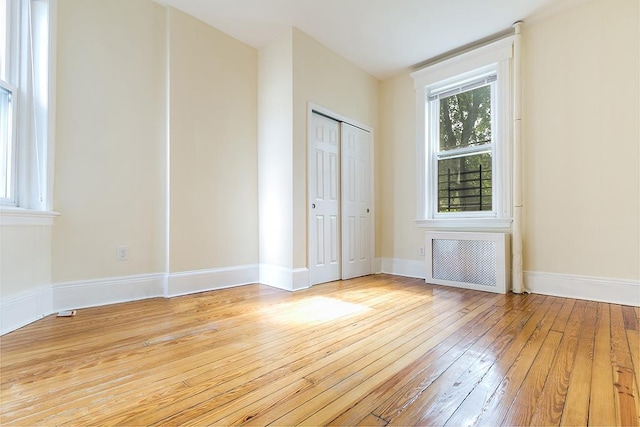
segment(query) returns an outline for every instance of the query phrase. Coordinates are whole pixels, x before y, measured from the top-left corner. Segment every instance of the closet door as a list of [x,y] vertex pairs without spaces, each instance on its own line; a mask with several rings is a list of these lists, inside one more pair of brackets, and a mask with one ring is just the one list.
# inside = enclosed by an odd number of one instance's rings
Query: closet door
[[340,123],[319,114],[313,113],[310,124],[308,173],[309,181],[309,219],[308,223],[309,279],[310,285],[332,281],[340,279],[340,170]]
[[346,123],[341,123],[341,132],[342,148],[341,152],[342,172],[342,266],[342,279],[346,279],[371,274],[372,268],[372,210],[371,161],[371,136],[369,132]]

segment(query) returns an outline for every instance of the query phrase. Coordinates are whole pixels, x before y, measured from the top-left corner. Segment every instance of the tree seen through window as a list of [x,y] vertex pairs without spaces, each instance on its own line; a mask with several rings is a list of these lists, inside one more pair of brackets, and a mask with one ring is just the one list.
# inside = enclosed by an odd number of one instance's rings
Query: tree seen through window
[[438,212],[492,211],[492,155],[491,84],[447,96],[440,96],[439,103],[439,146],[437,151],[438,175]]

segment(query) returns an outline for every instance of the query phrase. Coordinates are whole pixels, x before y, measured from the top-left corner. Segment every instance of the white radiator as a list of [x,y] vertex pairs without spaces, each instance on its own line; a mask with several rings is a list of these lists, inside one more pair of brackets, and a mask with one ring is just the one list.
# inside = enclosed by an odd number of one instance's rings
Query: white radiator
[[505,233],[434,232],[426,232],[426,282],[431,283],[499,293],[506,293],[510,286],[510,252],[509,235]]

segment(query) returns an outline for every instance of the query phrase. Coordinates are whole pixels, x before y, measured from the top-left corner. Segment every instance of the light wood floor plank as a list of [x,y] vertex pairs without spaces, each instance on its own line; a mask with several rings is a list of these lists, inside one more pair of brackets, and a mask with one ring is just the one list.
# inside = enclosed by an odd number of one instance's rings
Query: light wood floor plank
[[[315,363],[329,363],[322,359],[330,356],[335,358],[342,354],[341,350],[361,340],[357,329],[347,331],[347,338],[353,333],[352,339],[346,340],[344,331],[340,327],[350,326],[345,323],[340,325],[335,333],[343,336],[326,346],[320,339],[314,347],[313,338],[310,342],[308,334],[301,335],[299,341],[293,344],[289,344],[291,354],[273,353],[268,357],[274,358],[273,363],[263,357],[259,365],[255,365],[253,371],[243,372],[242,376],[238,377],[238,369],[231,366],[225,369],[226,374],[203,378],[189,377],[188,382],[193,388],[167,398],[167,404],[148,415],[153,419],[127,418],[126,423],[147,423],[160,422],[162,413],[175,414],[175,408],[186,404],[191,410],[175,415],[184,419],[189,419],[191,413],[198,413],[205,412],[210,405],[221,411],[223,404],[229,404],[239,396],[248,395],[257,389],[256,393],[265,392],[261,385],[265,381],[272,383],[275,375],[282,376],[287,373],[293,373],[302,368],[307,369]],[[359,323],[360,333],[376,327],[377,323],[371,323],[377,318],[370,314],[365,321]],[[402,322],[404,314],[398,310],[398,319]],[[442,304],[455,304],[444,299]],[[418,307],[422,303],[416,302],[412,308]],[[211,380],[216,384],[216,388],[211,388]],[[249,376],[256,381],[246,381]],[[415,315],[407,315],[407,319],[411,319]],[[179,422],[176,418],[171,422]],[[224,393],[223,397],[216,397]],[[187,400],[182,402],[181,397]],[[248,368],[254,365],[248,364]]]
[[617,422],[621,425],[630,426],[636,426],[640,424],[639,414],[636,412],[638,396],[638,392],[635,386],[635,377],[632,357],[629,349],[629,345],[625,331],[625,325],[622,307],[614,304],[611,308],[611,349],[613,369],[613,378],[616,391],[614,395],[614,399],[616,403]]
[[598,306],[594,347],[594,357],[591,381],[589,416],[588,426],[609,426],[616,425],[616,413],[614,396],[613,371],[611,356],[610,311],[610,304],[599,303]]
[[[499,425],[503,422],[507,425],[529,424],[520,418],[527,419],[528,414],[532,413],[535,402],[546,380],[546,376],[550,364],[540,354],[552,327],[562,307],[562,301],[555,298],[548,298],[546,302],[550,305],[548,310],[537,324],[528,341],[509,368],[490,398],[485,402],[480,412],[478,404],[469,396],[453,417],[446,421],[451,425],[469,420],[476,420],[482,425]],[[556,345],[550,355],[555,356]],[[551,343],[556,344],[560,342],[552,339]],[[503,421],[509,415],[514,418]],[[460,418],[466,414],[466,419]],[[539,308],[544,309],[546,305]]]
[[560,424],[565,426],[588,425],[589,405],[591,386],[596,318],[597,318],[597,303],[593,302],[588,302],[585,310],[584,319],[581,327],[576,356],[571,374],[570,380],[565,400]]
[[[328,363],[323,363],[318,369],[306,368],[305,379],[311,382],[315,387],[296,394],[293,398],[284,399],[285,406],[279,405],[269,408],[268,413],[257,415],[251,419],[251,424],[265,424],[277,420],[277,424],[288,425],[295,423],[289,418],[295,418],[315,407],[321,408],[326,396],[317,397],[324,390],[331,394],[344,377],[348,378],[353,370],[354,363],[361,367],[361,371],[375,371],[375,367],[368,366],[389,351],[393,352],[392,360],[401,355],[405,348],[411,348],[415,341],[420,342],[417,338],[425,340],[439,332],[436,326],[447,320],[452,321],[461,314],[448,312],[435,314],[434,319],[424,318],[416,318],[409,323],[401,322],[397,326],[381,331],[380,335],[366,338],[359,343],[355,350],[343,355],[339,353],[332,355]],[[221,417],[222,411],[216,410],[197,420],[198,422],[223,424],[236,422],[225,419],[226,415]],[[471,301],[474,305],[479,302],[475,298]],[[258,394],[260,400],[268,397]],[[244,411],[250,410],[250,406],[244,406]],[[297,405],[304,406],[301,410]],[[233,405],[243,405],[241,402]],[[453,324],[460,324],[459,320]],[[248,400],[246,394],[243,399]]]
[[638,308],[535,295],[500,295],[425,284],[423,280],[385,275],[328,283],[292,294],[258,284],[169,299],[155,299],[80,310],[75,318],[47,317],[0,338],[0,425],[16,425],[358,425],[417,424],[444,425],[544,425],[584,423],[588,408],[588,425],[638,425],[638,352]]
[[[465,399],[457,410],[445,424],[450,426],[465,425],[486,425],[482,419],[494,417],[499,421],[504,409],[509,407],[520,383],[509,379],[513,376],[523,377],[525,375],[519,370],[513,371],[511,370],[525,348],[532,348],[531,337],[540,339],[539,324],[548,325],[555,320],[558,306],[554,309],[555,299],[547,297],[540,297],[544,302],[535,308],[505,353],[496,362],[482,380]],[[552,314],[547,313],[553,309]],[[511,382],[514,386],[510,387]],[[494,414],[495,409],[498,413]]]
[[556,356],[556,352],[562,338],[562,333],[555,331],[550,331],[546,336],[523,382],[514,386],[519,388],[518,393],[508,410],[504,407],[500,407],[496,408],[496,414],[489,412],[489,416],[484,418],[485,422],[503,416],[502,421],[495,425],[524,426],[531,425],[531,418],[536,408],[537,403],[543,388],[548,378],[549,367]]
[[[447,326],[442,332],[428,340],[401,356],[387,357],[381,360],[383,368],[371,376],[353,386],[347,386],[349,396],[358,396],[370,393],[383,381],[390,376],[396,374],[409,365],[418,357],[436,346],[449,332],[458,331],[463,325],[467,325],[471,322],[463,322],[461,318],[460,321]],[[326,405],[319,411],[302,421],[304,424],[311,425],[326,424],[333,419],[334,414],[341,412],[349,408],[350,404],[337,395],[332,401]],[[465,315],[474,322],[488,307],[488,305],[483,305]],[[486,342],[492,342],[492,338],[487,338]],[[482,344],[478,344],[478,349],[482,348]],[[358,379],[358,377],[354,375],[354,378]]]
[[452,334],[404,369],[364,396],[354,405],[329,423],[334,426],[353,425],[362,421],[362,414],[371,414],[376,409],[381,413],[387,408],[395,407],[402,408],[404,404],[413,400],[423,391],[449,366],[441,361],[449,361],[453,363],[460,356],[487,331],[491,330],[500,320],[503,328],[507,328],[513,321],[519,321],[524,312],[517,310],[510,310],[504,317],[491,308],[468,329],[466,335]]
[[567,323],[575,305],[577,301],[570,299],[565,299],[563,307],[556,319],[551,329],[552,330],[557,331],[563,333],[566,328]]
[[[301,361],[301,363],[296,363],[302,370],[297,374],[305,375],[317,369],[323,369],[325,365],[331,364],[332,369],[336,369],[343,364],[349,364],[352,362],[344,357],[352,357],[366,354],[371,349],[365,349],[359,350],[359,347],[371,343],[382,345],[388,340],[393,339],[394,334],[384,334],[384,329],[389,325],[364,325],[365,330],[377,329],[384,338],[376,342],[375,336],[362,340],[362,337],[356,338],[360,342],[353,342],[354,346],[348,351],[340,351],[341,349],[334,350],[329,347],[324,349],[324,352],[315,351],[314,354],[324,354],[328,357],[324,359]],[[235,391],[243,398],[241,402],[233,402],[235,399],[227,399],[225,405],[233,405],[244,408],[248,413],[241,418],[254,419],[260,415],[261,400],[268,398],[272,403],[278,401],[274,396],[264,392],[264,390],[256,390],[252,388],[243,387]],[[192,408],[194,412],[206,412],[208,407],[215,407],[215,412],[207,415],[208,417],[223,416],[223,411],[228,411],[230,410],[223,408],[222,402],[213,403],[207,400],[197,407]],[[415,314],[407,313],[405,318],[399,311],[396,318],[402,324],[405,320],[410,323]],[[249,399],[253,399],[258,408],[252,410],[247,408],[246,403]],[[186,419],[191,416],[187,413],[183,413],[178,416]],[[404,326],[409,330],[413,327],[411,323]],[[178,422],[178,419],[172,418],[171,422]],[[286,394],[286,388],[279,391]],[[418,325],[422,322],[416,322],[413,325]],[[441,307],[445,309],[446,305]]]
[[626,330],[627,337],[632,358],[632,363],[635,368],[634,371],[635,375],[634,392],[634,397],[636,404],[636,415],[640,415],[640,398],[637,397],[640,395],[640,369],[636,369],[640,364],[640,335],[638,330]]
[[[392,400],[390,405],[386,403],[380,406],[374,413],[379,414],[384,418],[390,420],[394,419],[399,415],[406,411],[415,411],[413,404],[420,395],[425,391],[427,387],[431,385],[431,382],[421,384],[421,388],[415,390],[415,393],[408,395],[408,399],[402,399],[399,401]],[[539,307],[546,299],[545,297],[538,298],[529,298],[532,304],[528,305],[525,311],[515,311],[520,314],[512,322],[508,324],[508,328],[504,331],[509,338],[513,333],[522,333],[522,329],[527,323],[531,317],[532,313],[529,309]],[[438,377],[445,370],[436,372]],[[456,358],[452,358],[449,364],[453,362]],[[513,313],[513,309],[508,312]],[[495,369],[493,365],[491,369]],[[482,384],[486,384],[483,380]]]
[[[439,403],[446,397],[451,394],[457,383],[456,371],[447,371],[437,381],[444,380],[442,384],[421,394],[420,398],[402,413],[396,416],[386,417],[392,425],[412,425],[416,424],[443,425],[449,418],[462,401],[457,401],[457,406],[448,412],[440,413]],[[495,356],[488,358],[485,368],[481,373],[481,379],[487,376],[495,378],[495,371],[499,370],[497,362],[501,360],[508,360],[511,365],[522,348],[534,332],[537,325],[551,306],[549,298],[542,298],[541,308],[526,312],[525,316],[506,330],[501,332],[494,348]],[[464,398],[475,389],[477,384],[485,381],[477,381],[467,388]],[[479,360],[473,360],[473,364],[478,364]]]
[[387,425],[388,424],[386,421],[379,418],[373,415],[369,414],[369,415],[362,419],[359,423],[354,425],[360,426],[383,427]]
[[563,336],[558,348],[555,358],[549,369],[548,377],[534,411],[531,421],[531,425],[559,425],[564,407],[564,403],[569,385],[569,381],[574,364],[580,332],[584,317],[586,306],[585,301],[578,301],[574,306],[565,328],[563,332]]
[[[199,388],[204,390],[208,389],[208,383],[201,387],[196,387],[204,381],[197,381],[193,375],[212,371],[217,374],[213,377],[217,383],[225,383],[220,377],[222,371],[226,375],[239,375],[238,370],[228,364],[238,362],[243,366],[251,366],[250,361],[244,360],[248,357],[256,357],[256,351],[266,347],[273,348],[273,339],[269,339],[267,343],[255,345],[250,338],[246,340],[252,347],[241,351],[236,345],[224,347],[225,341],[216,340],[215,345],[221,349],[214,348],[206,352],[187,357],[183,357],[176,361],[165,360],[156,362],[147,354],[140,358],[140,363],[151,365],[163,366],[163,372],[173,372],[178,369],[182,377],[172,383],[178,388],[174,392],[168,395],[164,392],[165,382],[171,381],[171,377],[160,379],[156,379],[153,385],[162,389],[158,393],[162,396],[157,396],[148,388],[133,388],[133,392],[137,392],[143,398],[161,403],[166,399],[173,401],[178,400],[181,394],[197,397],[200,395]],[[137,367],[132,367],[132,373],[135,377],[128,376],[117,388],[110,384],[109,394],[131,405],[140,397],[132,396],[129,385],[132,380],[139,379],[149,384],[149,376]],[[175,349],[168,353],[159,347],[162,357],[174,358],[181,353],[177,353]],[[206,364],[200,364],[206,360],[213,360],[216,366],[228,368],[223,371],[213,369]],[[244,342],[238,338],[247,338],[232,331],[230,337],[231,343],[235,341]],[[255,321],[247,321],[245,327],[255,330]],[[307,335],[300,335],[303,342],[307,344]],[[76,398],[89,400],[88,396],[80,395]],[[280,353],[274,353],[271,357],[280,358]],[[193,376],[184,376],[184,372],[191,372]],[[151,412],[155,417],[159,414],[158,410]],[[261,362],[269,362],[264,357],[260,357]],[[189,389],[185,389],[185,380],[189,385]],[[192,352],[193,348],[189,346],[187,350]],[[267,330],[264,334],[271,334]],[[106,365],[103,370],[108,370]],[[55,409],[50,412],[55,413]],[[70,397],[67,393],[66,398]]]

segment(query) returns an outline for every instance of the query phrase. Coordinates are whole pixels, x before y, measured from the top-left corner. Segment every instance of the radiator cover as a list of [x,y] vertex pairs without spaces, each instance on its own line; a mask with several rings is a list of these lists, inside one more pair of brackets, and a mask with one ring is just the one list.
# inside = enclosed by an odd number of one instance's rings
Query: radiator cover
[[505,233],[436,232],[426,232],[426,282],[431,283],[499,293],[505,293],[510,287],[510,254],[509,235]]

